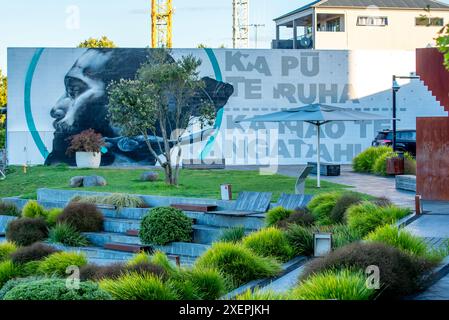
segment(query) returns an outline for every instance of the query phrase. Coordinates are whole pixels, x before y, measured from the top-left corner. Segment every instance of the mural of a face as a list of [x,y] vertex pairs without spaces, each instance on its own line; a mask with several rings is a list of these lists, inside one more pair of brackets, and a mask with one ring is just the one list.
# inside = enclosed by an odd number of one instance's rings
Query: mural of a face
[[[51,117],[55,119],[53,125],[55,129],[53,144],[53,150],[46,160],[47,165],[61,163],[75,164],[74,156],[66,155],[69,137],[82,131],[91,128],[105,137],[109,151],[102,158],[102,165],[129,163],[154,164],[155,160],[150,154],[141,137],[120,137],[118,128],[113,128],[108,119],[108,97],[106,89],[110,82],[122,79],[134,79],[138,69],[144,63],[151,60],[151,53],[146,49],[89,49],[78,59],[67,73],[64,80],[65,92],[53,107],[50,113]],[[204,77],[205,88],[199,91],[191,101],[192,106],[198,105],[202,101],[211,101],[217,111],[227,103],[234,90],[232,85],[217,81],[211,78]]]

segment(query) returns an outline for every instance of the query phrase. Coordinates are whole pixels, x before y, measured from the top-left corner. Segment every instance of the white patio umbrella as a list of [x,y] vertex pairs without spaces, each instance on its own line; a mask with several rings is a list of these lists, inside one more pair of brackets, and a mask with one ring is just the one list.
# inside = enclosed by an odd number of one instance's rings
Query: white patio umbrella
[[394,120],[391,118],[349,109],[320,104],[313,104],[302,107],[290,109],[265,115],[257,116],[236,122],[290,122],[301,121],[309,123],[317,127],[317,187],[320,188],[320,164],[321,160],[320,149],[320,141],[321,143],[320,130],[321,126],[334,121],[359,121],[382,120]]

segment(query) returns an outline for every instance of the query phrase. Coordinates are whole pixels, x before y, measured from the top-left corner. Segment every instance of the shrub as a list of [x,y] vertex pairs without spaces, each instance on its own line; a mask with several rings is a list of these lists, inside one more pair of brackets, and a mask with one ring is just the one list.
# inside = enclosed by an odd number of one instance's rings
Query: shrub
[[314,197],[308,205],[308,209],[312,211],[311,212],[319,225],[328,225],[332,223],[330,215],[338,200],[342,196],[338,193],[326,193]]
[[134,255],[132,259],[128,260],[127,265],[131,266],[136,264],[145,263],[150,263],[151,261],[151,257],[146,253],[142,251],[142,252],[139,253]]
[[56,225],[58,217],[62,214],[63,210],[64,209],[57,208],[55,208],[48,211],[47,210],[46,216],[46,220],[49,225],[52,226]]
[[37,275],[39,274],[38,268],[39,270],[40,261],[31,261],[24,264],[18,266],[20,269],[20,277],[27,277]]
[[195,289],[197,297],[202,300],[215,300],[221,297],[225,292],[226,284],[224,279],[218,271],[208,268],[194,268],[185,272],[184,278],[189,282],[190,282]]
[[49,236],[48,240],[52,243],[59,243],[67,246],[76,247],[81,247],[88,246],[89,242],[86,237],[76,230],[70,225],[65,223],[58,223],[55,227],[51,228],[49,232]]
[[20,248],[15,252],[11,255],[11,258],[14,263],[18,265],[22,265],[29,262],[34,261],[38,261],[43,259],[50,255],[59,251],[52,247],[42,243],[34,243],[32,245]]
[[309,256],[313,255],[314,251],[314,234],[313,230],[309,227],[304,227],[300,225],[290,225],[287,229],[285,234],[288,242],[293,249],[296,256],[304,255]]
[[395,205],[387,198],[385,197],[380,197],[373,199],[371,202],[376,205],[380,207],[387,207]]
[[252,291],[248,289],[248,290],[241,294],[235,297],[235,300],[250,300],[254,301],[263,300],[267,301],[284,300],[288,300],[288,296],[289,295],[276,292],[269,290],[262,291],[257,289],[252,292]]
[[300,226],[308,227],[314,225],[315,221],[315,218],[306,207],[303,209],[297,209],[288,217],[287,218],[280,221],[276,224],[276,226],[282,229],[286,229],[291,224],[302,225]]
[[7,292],[4,297],[4,300],[85,300],[110,300],[113,298],[107,293],[100,289],[98,285],[92,282],[80,282],[80,289],[71,289],[66,286],[66,280],[62,279],[44,279],[38,280],[24,282],[17,285]]
[[154,275],[156,276],[163,280],[168,278],[168,275],[165,269],[158,265],[151,262],[138,262],[140,263],[135,263],[131,265],[127,265],[125,269],[127,273],[148,274]]
[[22,210],[22,216],[28,218],[45,218],[45,210],[42,206],[38,204],[38,202],[34,200],[29,200],[25,205]]
[[159,207],[151,210],[143,219],[141,223],[141,228],[139,234],[142,243],[149,244],[164,245],[171,242],[190,242],[192,238],[192,220],[185,215],[182,211],[175,208],[165,207]]
[[334,249],[342,247],[357,241],[360,241],[362,238],[361,234],[356,230],[352,229],[348,226],[343,224],[338,224],[340,225],[335,225],[330,228],[329,230],[332,234],[332,239],[333,247]]
[[44,279],[42,277],[38,277],[34,276],[33,277],[19,278],[12,279],[8,281],[1,287],[0,292],[0,300],[3,300],[4,297],[11,289],[20,284],[32,281]]
[[70,155],[76,152],[100,152],[101,147],[105,145],[101,134],[96,132],[92,129],[82,131],[81,133],[72,136],[68,139],[70,143],[66,153]]
[[349,227],[359,232],[362,236],[366,236],[370,232],[381,226],[394,223],[406,216],[410,213],[410,209],[392,206],[386,207],[379,207],[370,202],[365,202],[351,207],[347,210],[347,219]]
[[375,292],[373,289],[369,289],[366,284],[366,277],[362,271],[357,271],[357,272],[344,269],[343,270],[333,271],[326,271],[320,274],[311,277],[305,281],[299,284],[297,288],[293,290],[292,295],[295,299],[302,300],[368,300],[374,296]]
[[220,237],[218,241],[221,242],[231,242],[236,243],[240,241],[245,237],[246,231],[244,227],[242,226],[238,226],[236,227],[228,228],[222,232]]
[[76,266],[81,267],[87,264],[87,260],[85,255],[80,253],[72,252],[57,252],[45,258],[39,265],[38,273],[49,275],[55,275],[63,277],[67,275],[66,271],[69,266]]
[[20,274],[20,270],[16,265],[15,266],[11,260],[5,260],[7,261],[0,262],[0,287],[1,287],[9,280],[19,276]]
[[6,202],[0,200],[0,215],[9,216],[13,216],[18,217],[22,214],[21,213],[20,211],[15,204]]
[[9,259],[11,254],[15,252],[17,250],[17,246],[13,243],[9,242],[2,242],[4,243],[0,243],[0,262],[4,261]]
[[[392,151],[391,152],[382,154],[376,161],[374,164],[372,172],[378,175],[386,176],[387,174],[387,159],[396,157],[399,155],[398,154]],[[404,165],[406,159],[410,165],[410,161],[415,161],[409,153],[404,153],[405,160],[404,161]],[[415,165],[416,167],[416,162]]]
[[411,294],[419,290],[422,284],[422,277],[423,273],[429,271],[435,265],[424,260],[415,258],[403,252],[396,248],[380,243],[363,243],[359,242],[345,246],[334,251],[322,258],[319,258],[307,263],[301,276],[301,280],[305,280],[314,275],[330,270],[352,269],[355,270],[365,271],[368,266],[378,266],[381,273],[380,282],[382,290],[381,297],[387,298],[400,298]]
[[404,229],[399,230],[399,228],[389,225],[378,228],[367,236],[366,240],[373,242],[380,242],[397,248],[407,253],[417,257],[428,259],[438,264],[447,254],[447,250],[438,250],[430,248],[423,240],[423,239],[413,235]]
[[330,220],[335,224],[343,223],[345,219],[345,213],[347,209],[353,205],[360,203],[362,200],[360,195],[355,193],[345,193],[337,200],[335,205],[332,209],[330,213]]
[[112,297],[118,300],[176,300],[178,297],[172,288],[164,284],[161,279],[153,275],[145,274],[136,274],[126,274],[116,279],[105,279],[100,281],[100,287],[112,295]]
[[113,194],[109,196],[75,196],[69,201],[72,203],[87,203],[97,205],[107,205],[114,206],[118,208],[140,208],[145,206],[144,201],[140,197],[127,194]]
[[93,264],[86,264],[80,268],[80,280],[83,281],[90,280],[97,281],[103,279],[114,279],[118,278],[125,273],[126,266],[122,263],[113,263],[105,266]]
[[150,261],[151,263],[162,268],[167,274],[172,276],[175,275],[175,276],[179,274],[179,269],[174,266],[170,261],[166,255],[166,254],[160,251],[157,251],[151,256]]
[[258,255],[264,257],[270,257],[278,259],[280,261],[285,262],[292,258],[293,254],[293,249],[290,245],[286,237],[282,231],[273,227],[262,229],[247,236],[242,240],[243,245],[251,250]]
[[21,219],[14,220],[8,223],[6,231],[6,238],[11,241],[21,246],[27,246],[32,244],[36,242],[42,241],[46,239],[48,235],[48,230],[46,222],[41,218],[19,218]]
[[373,171],[374,164],[379,157],[385,154],[392,152],[392,148],[388,146],[381,146],[379,147],[371,147],[367,149],[358,155],[353,159],[353,167],[354,171],[358,172],[362,172],[369,173]]
[[127,194],[113,194],[109,196],[108,196],[103,199],[103,204],[113,205],[117,208],[140,208],[145,206],[145,205],[144,201],[140,197]]
[[266,225],[270,227],[273,226],[280,221],[289,217],[293,212],[293,210],[289,210],[282,207],[277,207],[270,210],[266,213]]
[[102,214],[95,205],[90,204],[86,203],[69,203],[64,209],[61,215],[58,216],[57,221],[59,223],[65,223],[70,225],[76,230],[80,232],[98,232],[103,230],[103,224],[104,218]]
[[251,250],[240,244],[224,243],[216,243],[201,256],[197,260],[195,265],[199,268],[212,268],[217,270],[230,281],[229,286],[232,287],[237,287],[252,280],[274,276],[279,273],[281,269],[279,264],[274,259],[259,256],[254,254]]

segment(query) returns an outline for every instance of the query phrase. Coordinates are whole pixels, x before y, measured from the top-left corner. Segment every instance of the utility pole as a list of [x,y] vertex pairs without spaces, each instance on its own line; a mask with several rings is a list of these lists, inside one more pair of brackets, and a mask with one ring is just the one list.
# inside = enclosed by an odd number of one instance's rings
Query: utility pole
[[161,47],[172,48],[172,35],[173,9],[172,0],[151,0],[151,33],[152,37],[151,42],[151,47],[154,48]]
[[265,24],[250,24],[249,27],[254,27],[255,29],[255,48],[258,48],[258,28],[261,27],[265,27]]
[[249,48],[249,0],[233,0],[233,48]]

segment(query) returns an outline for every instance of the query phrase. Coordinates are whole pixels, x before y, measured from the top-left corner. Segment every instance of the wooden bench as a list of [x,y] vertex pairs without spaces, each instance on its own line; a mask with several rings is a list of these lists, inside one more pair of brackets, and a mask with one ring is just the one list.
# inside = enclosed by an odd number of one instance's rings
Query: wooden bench
[[218,215],[237,216],[246,216],[254,214],[265,213],[268,209],[271,203],[272,193],[266,192],[240,192],[233,208],[229,210],[218,211],[214,211],[210,212]]
[[205,213],[213,211],[217,209],[217,206],[215,205],[211,205],[193,204],[171,204],[171,207],[179,209],[185,211],[199,212],[203,212]]
[[152,254],[154,253],[154,250],[152,246],[146,245],[131,244],[119,243],[105,243],[103,247],[106,249],[111,250],[134,253],[145,252]]
[[[321,175],[326,176],[340,176],[341,172],[341,168],[340,164],[322,162],[320,164],[320,171]],[[313,174],[317,174],[317,163],[315,162],[308,162],[308,165],[312,166],[312,170],[311,173]]]

